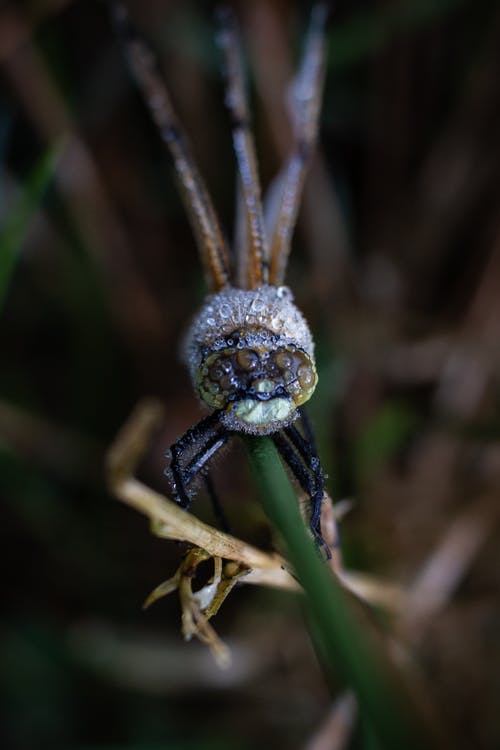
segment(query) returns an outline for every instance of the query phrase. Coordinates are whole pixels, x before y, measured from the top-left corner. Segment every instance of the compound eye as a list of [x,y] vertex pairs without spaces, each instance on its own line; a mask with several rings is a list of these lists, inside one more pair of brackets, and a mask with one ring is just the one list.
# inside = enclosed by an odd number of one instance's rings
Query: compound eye
[[316,375],[311,365],[311,364],[303,363],[297,370],[297,376],[301,386],[304,390],[316,384]]
[[248,385],[248,381],[254,371],[258,369],[259,363],[259,356],[257,352],[251,349],[242,349],[238,350],[234,347],[227,348],[210,354],[201,365],[197,374],[197,384],[200,396],[207,405],[213,408],[222,408],[226,406],[240,389]]
[[299,392],[294,399],[295,403],[298,406],[306,402],[311,396],[315,389],[318,379],[316,370],[312,361],[308,358],[309,359],[299,366],[297,370],[297,377],[300,388]]
[[234,349],[228,349],[221,352],[215,352],[208,356],[201,365],[197,373],[197,385],[200,396],[205,403],[212,408],[223,408],[226,404],[235,388],[236,379],[234,374],[233,361]]
[[279,368],[280,374],[277,379],[282,381],[283,385],[292,397],[295,406],[299,406],[306,402],[311,396],[317,384],[317,375],[314,362],[305,352],[292,346],[288,346],[279,349],[274,353],[273,362],[274,366]]

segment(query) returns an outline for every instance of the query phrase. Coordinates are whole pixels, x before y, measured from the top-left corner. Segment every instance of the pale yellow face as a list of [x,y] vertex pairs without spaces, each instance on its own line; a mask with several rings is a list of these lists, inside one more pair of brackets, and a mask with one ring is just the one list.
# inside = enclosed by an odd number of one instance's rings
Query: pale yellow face
[[213,409],[224,409],[240,422],[243,430],[246,426],[253,431],[266,431],[270,424],[286,423],[296,409],[310,398],[317,384],[317,375],[314,363],[310,356],[292,344],[271,349],[264,347],[245,348],[229,347],[209,354],[199,367],[196,382],[199,393],[204,402]]

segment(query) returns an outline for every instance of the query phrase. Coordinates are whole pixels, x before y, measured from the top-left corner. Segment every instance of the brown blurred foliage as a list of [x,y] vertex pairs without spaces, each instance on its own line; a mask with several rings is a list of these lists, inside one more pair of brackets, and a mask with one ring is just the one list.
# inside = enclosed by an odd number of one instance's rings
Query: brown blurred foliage
[[[148,481],[161,490],[165,448],[199,418],[199,408],[177,356],[183,330],[204,293],[195,248],[165,153],[113,37],[104,2],[49,0],[0,5],[0,61],[4,95],[0,113],[0,148],[4,222],[15,207],[36,161],[51,144],[62,144],[51,186],[30,220],[1,313],[0,410],[2,521],[0,533],[8,610],[3,626],[5,747],[304,747],[328,714],[331,698],[303,628],[296,602],[286,595],[242,589],[226,606],[217,629],[234,644],[235,669],[222,677],[204,651],[179,641],[177,605],[168,601],[144,615],[137,610],[142,597],[174,568],[181,551],[150,536],[142,520],[111,502],[105,492],[101,466],[106,447],[136,401],[145,394],[159,396],[169,417],[142,471]],[[316,334],[321,382],[310,409],[333,495],[355,501],[342,525],[344,552],[348,564],[409,587],[434,573],[447,594],[431,606],[433,616],[396,625],[389,615],[373,614],[407,644],[416,685],[434,706],[456,747],[494,748],[500,743],[498,498],[500,483],[500,13],[494,0],[361,0],[339,3],[332,15],[321,144],[310,171],[288,279]],[[211,4],[149,1],[129,3],[134,20],[154,45],[172,96],[230,237],[232,229],[234,164],[215,47]],[[262,182],[268,185],[292,143],[284,95],[295,65],[309,3],[257,0],[235,4],[244,30]],[[237,448],[217,463],[217,482],[238,533],[262,544],[268,541],[244,457]],[[199,514],[210,515],[207,503],[200,497]],[[364,746],[357,733],[350,747]]]

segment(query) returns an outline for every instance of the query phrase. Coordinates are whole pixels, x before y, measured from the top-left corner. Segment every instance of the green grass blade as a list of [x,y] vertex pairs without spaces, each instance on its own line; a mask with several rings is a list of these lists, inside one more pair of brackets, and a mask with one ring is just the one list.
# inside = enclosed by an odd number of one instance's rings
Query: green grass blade
[[304,589],[311,625],[328,670],[348,683],[357,696],[362,718],[373,728],[373,734],[381,748],[395,750],[432,747],[432,743],[424,732],[422,716],[416,717],[416,708],[405,694],[405,686],[376,648],[374,640],[363,628],[347,598],[326,564],[322,562],[307,532],[299,512],[297,500],[271,440],[267,438],[248,438],[248,444],[254,471],[260,486],[262,503],[269,518],[284,540],[290,560]]
[[61,144],[57,144],[48,149],[34,166],[23,187],[22,193],[16,205],[0,228],[0,311],[2,308],[8,291],[15,265],[32,220],[33,216],[40,204],[54,174],[59,156],[62,150]]

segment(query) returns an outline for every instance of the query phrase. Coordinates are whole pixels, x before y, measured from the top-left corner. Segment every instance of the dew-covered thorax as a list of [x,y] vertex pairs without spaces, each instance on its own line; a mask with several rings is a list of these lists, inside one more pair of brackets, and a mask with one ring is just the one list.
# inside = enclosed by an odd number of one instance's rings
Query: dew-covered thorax
[[230,287],[208,297],[188,330],[184,347],[184,358],[190,372],[194,387],[204,403],[211,408],[224,410],[224,418],[227,428],[257,434],[271,433],[296,418],[296,409],[310,397],[317,383],[312,339],[307,322],[294,303],[291,291],[285,286],[264,285],[254,290],[245,290]]

